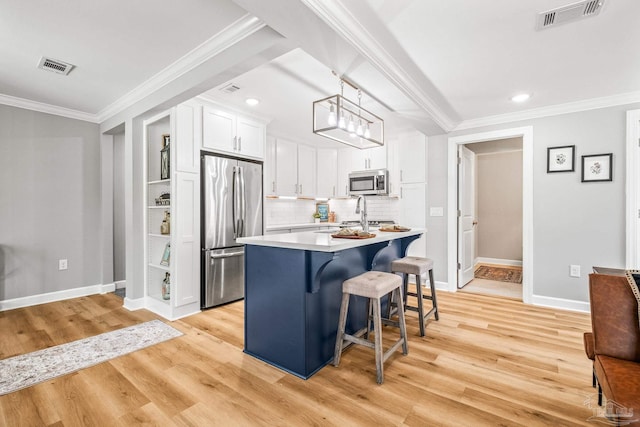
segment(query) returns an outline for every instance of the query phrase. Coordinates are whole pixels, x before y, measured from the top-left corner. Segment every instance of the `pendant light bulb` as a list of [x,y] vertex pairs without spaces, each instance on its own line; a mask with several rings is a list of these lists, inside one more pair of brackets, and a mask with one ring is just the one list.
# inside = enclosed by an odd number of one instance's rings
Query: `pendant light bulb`
[[371,136],[370,128],[368,122],[364,131],[364,137],[366,138],[370,138]]
[[337,122],[337,119],[334,106],[335,105],[331,104],[330,107],[328,118],[328,125],[331,126],[335,126]]
[[347,129],[350,133],[354,133],[355,131],[355,127],[353,119],[353,115],[352,117],[351,115],[348,124]]
[[359,136],[363,136],[363,129],[361,120],[360,119],[358,125],[356,129],[356,134]]
[[342,129],[345,129],[346,127],[346,122],[344,117],[344,113],[342,112],[341,111],[340,116],[338,123],[338,127]]

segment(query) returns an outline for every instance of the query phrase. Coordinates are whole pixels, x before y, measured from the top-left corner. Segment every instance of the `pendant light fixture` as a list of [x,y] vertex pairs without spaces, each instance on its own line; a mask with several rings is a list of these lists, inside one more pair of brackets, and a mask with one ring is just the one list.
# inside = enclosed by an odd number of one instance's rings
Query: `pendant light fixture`
[[[340,94],[335,95],[313,102],[313,132],[322,136],[347,145],[362,149],[384,146],[384,123],[382,119],[361,106],[362,90],[343,78],[340,78]],[[358,102],[356,103],[344,97],[344,82],[357,91],[358,95]]]

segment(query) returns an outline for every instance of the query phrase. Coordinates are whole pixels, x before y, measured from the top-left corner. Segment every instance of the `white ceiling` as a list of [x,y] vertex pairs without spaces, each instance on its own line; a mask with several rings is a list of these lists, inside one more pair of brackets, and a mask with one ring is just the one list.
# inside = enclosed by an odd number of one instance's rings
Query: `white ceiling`
[[[565,5],[571,0],[496,0],[481,2],[470,0],[272,0],[182,0],[112,0],[98,3],[73,0],[47,2],[0,0],[0,35],[11,42],[0,45],[0,94],[41,102],[96,115],[249,11],[291,41],[298,48],[269,63],[229,80],[243,89],[228,97],[216,89],[209,92],[214,98],[272,120],[269,131],[311,141],[311,101],[338,92],[338,83],[331,70],[344,74],[387,107],[381,106],[366,95],[362,102],[394,125],[410,125],[431,134],[450,130],[460,123],[604,97],[623,95],[630,101],[640,101],[640,55],[635,54],[640,40],[640,2],[636,0],[607,0],[600,15],[539,31],[535,27],[537,13]],[[68,77],[35,69],[41,54],[77,65]],[[532,92],[531,100],[517,105],[508,99],[520,91]],[[245,97],[257,97],[262,103],[252,110],[244,104]]]

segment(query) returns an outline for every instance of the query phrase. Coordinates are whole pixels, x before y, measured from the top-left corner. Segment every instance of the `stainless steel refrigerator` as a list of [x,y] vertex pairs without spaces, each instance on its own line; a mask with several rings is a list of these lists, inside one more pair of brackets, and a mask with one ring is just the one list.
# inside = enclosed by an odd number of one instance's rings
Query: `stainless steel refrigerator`
[[212,307],[244,298],[244,247],[235,240],[240,237],[263,235],[263,189],[262,163],[229,157],[209,154],[203,154],[201,158],[202,196],[202,271],[202,308]]

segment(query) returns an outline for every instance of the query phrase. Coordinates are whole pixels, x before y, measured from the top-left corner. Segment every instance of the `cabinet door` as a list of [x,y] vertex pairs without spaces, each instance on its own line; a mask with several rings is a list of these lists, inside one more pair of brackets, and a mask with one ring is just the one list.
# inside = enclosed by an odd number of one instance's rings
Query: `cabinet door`
[[298,147],[298,196],[307,197],[316,197],[316,148],[300,144]]
[[200,299],[200,243],[199,239],[200,233],[200,214],[200,202],[199,174],[178,172],[176,176],[176,194],[171,196],[175,199],[175,206],[173,210],[175,217],[173,221],[176,226],[174,242],[175,248],[171,247],[171,262],[174,267],[175,275],[171,281],[171,290],[173,306],[178,307],[193,303],[199,303]]
[[276,142],[276,191],[279,196],[297,196],[298,187],[297,176],[298,172],[297,167],[297,144],[279,138]]
[[400,183],[397,153],[397,140],[393,139],[394,140],[387,140],[386,144],[387,148],[387,167],[389,170],[389,195],[393,197],[399,197],[400,191]]
[[272,137],[267,137],[266,142],[266,151],[264,163],[264,194],[268,196],[271,195],[277,195],[276,186],[276,170],[277,166],[276,159],[276,139]]
[[351,152],[351,167],[349,172],[354,171],[359,171],[368,169],[368,153],[369,149],[363,150],[355,148],[350,148]]
[[[413,184],[405,184],[401,186],[400,209],[400,224],[412,228],[426,228],[426,184],[422,183],[415,183]],[[422,236],[411,244],[407,253],[408,256],[426,257],[426,238],[424,233]]]
[[342,148],[337,151],[338,156],[337,161],[337,182],[336,197],[348,197],[348,175],[352,170],[352,160],[351,153],[353,149],[349,148]]
[[418,132],[402,135],[399,139],[397,152],[400,177],[401,183],[413,183],[426,181],[426,136]]
[[380,147],[372,148],[365,150],[360,150],[367,152],[368,159],[367,164],[369,169],[382,169],[387,168],[387,146],[382,146]]
[[200,162],[199,160],[201,133],[200,116],[200,107],[189,103],[177,105],[176,134],[176,142],[173,146],[174,150],[177,154],[176,165],[177,172],[184,172],[199,173]]
[[263,124],[249,118],[238,116],[237,119],[237,151],[244,155],[261,159],[264,159],[265,141],[265,127]]
[[337,149],[317,149],[317,197],[335,197],[337,189],[337,157],[338,159]]
[[231,153],[235,153],[236,149],[236,116],[224,111],[207,107],[203,107],[203,147],[209,149],[223,151]]

